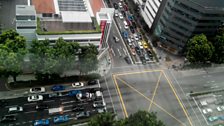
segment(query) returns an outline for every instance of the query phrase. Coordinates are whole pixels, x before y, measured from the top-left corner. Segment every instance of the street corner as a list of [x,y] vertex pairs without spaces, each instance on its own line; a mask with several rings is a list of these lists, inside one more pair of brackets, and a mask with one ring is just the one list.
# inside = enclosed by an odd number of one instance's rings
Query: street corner
[[144,110],[152,112],[156,112],[160,118],[162,120],[167,122],[169,120],[169,124],[171,125],[175,125],[192,126],[191,121],[185,108],[177,95],[177,94],[174,87],[167,76],[166,75],[162,70],[149,70],[147,71],[136,71],[128,72],[113,74],[113,77],[114,83],[120,99],[121,105],[123,111],[124,117],[128,117],[129,115],[138,111],[139,110]]

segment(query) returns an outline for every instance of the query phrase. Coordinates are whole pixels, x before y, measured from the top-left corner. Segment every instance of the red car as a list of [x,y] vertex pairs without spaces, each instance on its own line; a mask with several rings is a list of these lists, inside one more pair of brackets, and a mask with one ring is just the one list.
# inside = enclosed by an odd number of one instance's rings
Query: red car
[[128,8],[127,4],[124,4],[123,7],[125,11],[128,11]]

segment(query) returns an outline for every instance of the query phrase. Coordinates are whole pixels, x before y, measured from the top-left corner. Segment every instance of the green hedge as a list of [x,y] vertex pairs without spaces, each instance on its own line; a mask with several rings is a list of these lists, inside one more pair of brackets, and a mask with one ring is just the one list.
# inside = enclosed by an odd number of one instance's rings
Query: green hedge
[[41,30],[41,26],[40,19],[41,18],[37,17],[37,28],[36,33],[40,35],[52,35],[67,34],[88,34],[101,33],[100,27],[97,23],[95,18],[92,18],[93,21],[95,26],[96,26],[96,29],[94,30],[85,30],[73,31],[69,31],[55,32],[48,32],[48,31],[46,32]]

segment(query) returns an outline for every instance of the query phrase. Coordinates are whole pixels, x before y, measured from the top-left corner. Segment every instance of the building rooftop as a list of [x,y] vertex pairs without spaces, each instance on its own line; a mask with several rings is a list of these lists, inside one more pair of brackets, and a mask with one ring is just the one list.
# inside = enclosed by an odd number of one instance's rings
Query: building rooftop
[[16,15],[36,15],[35,9],[34,6],[22,5],[16,5]]
[[32,0],[32,5],[34,5],[37,13],[39,14],[44,13],[55,13],[55,9],[54,2],[53,0]]
[[[76,11],[61,11],[62,19],[63,22],[65,23],[80,22],[87,23],[91,23],[92,21],[90,16],[88,12]],[[79,15],[78,17],[77,19],[77,15]]]
[[224,0],[190,0],[195,3],[196,3],[201,6],[209,8],[223,8],[224,10]]
[[100,11],[101,8],[105,8],[103,1],[104,0],[89,0],[92,10],[94,15],[96,16],[96,13]]

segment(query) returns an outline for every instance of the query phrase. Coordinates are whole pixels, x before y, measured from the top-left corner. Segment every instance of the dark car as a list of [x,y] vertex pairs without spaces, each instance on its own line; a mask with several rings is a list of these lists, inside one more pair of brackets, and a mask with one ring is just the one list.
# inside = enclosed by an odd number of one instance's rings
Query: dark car
[[118,4],[117,3],[113,3],[114,8],[117,9],[118,9]]
[[84,111],[84,107],[82,106],[76,106],[72,108],[72,111],[77,112]]
[[15,121],[16,121],[16,119],[15,115],[6,115],[2,117],[1,122],[2,123],[10,122]]
[[131,64],[131,62],[128,56],[124,57],[124,60],[128,63],[126,64]]
[[121,11],[121,12],[124,16],[125,18],[126,16],[126,12],[125,11]]
[[135,31],[135,30],[133,26],[130,26],[130,30],[134,35]]
[[36,110],[41,110],[48,109],[48,105],[44,104],[38,104],[40,105],[36,105]]
[[140,55],[141,55],[141,53],[140,48],[136,46],[135,49],[137,54]]
[[78,119],[82,119],[90,117],[90,112],[89,111],[86,111],[82,112],[76,113],[76,118]]
[[62,85],[55,85],[50,89],[53,91],[60,91],[65,89],[66,88]]
[[3,107],[8,105],[8,102],[5,100],[0,100],[0,107]]
[[133,20],[132,22],[132,26],[135,28],[137,28],[136,24]]
[[142,64],[146,64],[146,61],[144,56],[140,56],[140,60],[142,61]]
[[94,85],[98,83],[98,81],[96,80],[91,80],[90,82],[89,80],[87,84],[90,85]]

